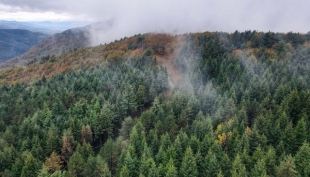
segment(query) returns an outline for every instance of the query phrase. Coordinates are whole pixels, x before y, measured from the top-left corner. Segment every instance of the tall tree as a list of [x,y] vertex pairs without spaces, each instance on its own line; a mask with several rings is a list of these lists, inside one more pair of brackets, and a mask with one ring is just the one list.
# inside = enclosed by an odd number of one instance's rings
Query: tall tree
[[22,169],[21,177],[36,177],[37,175],[37,173],[40,168],[40,164],[38,160],[34,158],[32,154],[30,153],[28,153],[26,158],[25,163]]
[[231,173],[232,177],[247,177],[247,172],[245,166],[242,161],[239,154],[237,154],[234,161],[232,165]]
[[61,158],[57,153],[53,152],[52,153],[50,156],[51,157],[46,158],[44,165],[45,169],[51,174],[58,170],[61,170],[62,166],[62,163]]
[[280,165],[277,170],[278,177],[279,176],[292,177],[296,177],[297,175],[296,167],[295,166],[294,159],[293,157],[289,155],[290,156],[284,157],[286,158],[282,161],[281,161]]
[[111,177],[111,173],[106,163],[102,157],[98,155],[99,156],[93,157],[94,156],[89,156],[86,163],[84,164],[83,171],[83,176],[90,176],[107,177]]
[[82,156],[79,152],[75,152],[70,159],[68,165],[68,177],[80,177],[84,176],[82,174],[83,170],[84,160]]
[[300,176],[309,176],[310,174],[310,148],[309,143],[304,143],[300,148],[295,157],[295,162],[297,171]]
[[198,172],[196,162],[195,157],[193,153],[191,148],[189,147],[188,147],[185,152],[182,162],[180,170],[180,174],[179,175],[183,177],[196,177],[198,176]]

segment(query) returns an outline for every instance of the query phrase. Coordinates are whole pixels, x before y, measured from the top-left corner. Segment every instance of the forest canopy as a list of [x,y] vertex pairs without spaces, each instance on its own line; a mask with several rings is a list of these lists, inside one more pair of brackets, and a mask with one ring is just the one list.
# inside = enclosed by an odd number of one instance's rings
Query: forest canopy
[[[290,32],[285,34],[281,33],[249,31],[230,33],[216,32],[194,33],[174,36],[166,34],[147,34],[135,36],[92,48],[81,49],[56,56],[50,56],[30,62],[26,67],[17,67],[0,71],[0,175],[5,176],[127,176],[133,177],[140,176],[235,176],[310,176],[310,137],[309,133],[310,119],[310,78],[309,74],[310,58],[310,35]],[[173,78],[178,75],[178,79]]]

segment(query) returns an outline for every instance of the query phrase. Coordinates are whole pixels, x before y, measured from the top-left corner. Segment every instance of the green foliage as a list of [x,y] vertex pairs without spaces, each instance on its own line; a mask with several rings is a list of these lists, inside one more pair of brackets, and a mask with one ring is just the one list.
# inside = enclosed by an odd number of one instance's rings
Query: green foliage
[[310,172],[310,150],[309,143],[304,143],[300,148],[295,157],[295,161],[296,167],[297,170],[301,177],[302,176],[309,176]]
[[193,153],[191,148],[189,147],[188,147],[185,152],[180,169],[180,174],[178,175],[185,177],[194,177],[198,176],[198,172],[196,162],[195,157]]
[[[310,56],[309,36],[292,32],[285,34],[280,33],[251,31],[237,32],[231,34],[219,32],[211,33],[187,34],[178,36],[178,43],[171,42],[174,37],[170,36],[169,40],[159,39],[151,35],[139,35],[127,40],[84,50],[71,52],[70,56],[77,59],[92,55],[84,63],[56,75],[41,74],[39,80],[27,83],[15,83],[11,85],[0,84],[0,175],[5,176],[129,176],[252,176],[309,176],[309,162],[310,92]],[[0,71],[0,80],[17,80],[27,74],[24,69],[16,68],[9,71]],[[41,63],[33,63],[25,68],[30,69],[35,66],[55,68],[65,55],[60,55]],[[53,153],[61,155],[56,160],[62,165],[50,171],[41,164]],[[137,53],[124,57],[111,51],[120,46],[122,51],[134,50]],[[90,54],[94,51],[105,50],[104,55]],[[170,64],[166,68],[160,67],[166,63]],[[110,58],[103,62],[100,58]]]
[[84,175],[82,176],[90,176],[107,177],[111,177],[111,173],[108,167],[108,166],[102,157],[98,155],[99,156],[93,157],[94,156],[89,156],[86,163],[84,165],[82,174]]
[[83,168],[85,162],[85,158],[84,160],[83,157],[79,152],[75,152],[70,159],[68,165],[68,174],[66,174],[70,177],[80,177],[82,176]]
[[22,169],[21,176],[22,177],[36,177],[37,175],[38,170],[39,172],[40,166],[40,162],[36,159],[35,159],[31,153],[28,153],[26,156],[25,163]]
[[292,156],[288,156],[282,161],[281,161],[280,165],[277,170],[277,175],[280,176],[294,177],[297,176],[297,173],[294,161],[294,158]]

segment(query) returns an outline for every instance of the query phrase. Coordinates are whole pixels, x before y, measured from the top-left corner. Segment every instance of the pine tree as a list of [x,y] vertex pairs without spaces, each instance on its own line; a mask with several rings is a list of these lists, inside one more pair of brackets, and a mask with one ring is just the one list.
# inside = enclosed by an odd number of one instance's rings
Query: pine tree
[[167,168],[166,166],[167,170],[165,176],[166,177],[177,177],[178,175],[176,167],[174,165],[173,160],[171,157],[168,163],[167,164]]
[[212,151],[209,151],[205,158],[205,162],[204,162],[206,165],[205,174],[204,174],[205,176],[216,177],[219,171],[220,167],[220,166],[215,155]]
[[297,171],[300,176],[309,176],[310,174],[310,148],[309,143],[304,143],[300,148],[295,157],[295,162]]
[[59,138],[60,138],[58,134],[58,128],[53,124],[52,124],[48,131],[47,136],[47,138],[45,142],[46,143],[45,146],[45,152],[46,156],[51,154],[54,151],[58,150],[60,147]]
[[87,160],[89,156],[94,156],[94,152],[92,146],[88,143],[84,141],[82,145],[80,144],[78,144],[78,145],[75,152],[79,152],[79,153],[83,158],[83,159]]
[[38,160],[34,158],[32,154],[30,153],[28,153],[26,158],[25,163],[22,169],[21,177],[36,177],[37,175],[37,173],[40,168],[40,164]]
[[296,167],[295,166],[293,157],[289,155],[290,156],[284,157],[286,158],[282,161],[281,161],[280,165],[277,170],[277,172],[278,176],[293,177],[297,177]]
[[259,159],[251,171],[251,177],[267,177],[266,166],[265,168],[265,163],[264,159]]
[[99,156],[93,157],[94,156],[89,156],[86,163],[84,164],[83,171],[83,176],[90,176],[107,177],[111,177],[111,173],[107,165],[101,156],[97,155]]
[[49,173],[51,174],[58,170],[61,170],[62,166],[62,163],[61,158],[58,154],[53,151],[51,155],[49,156],[51,157],[46,158],[44,165],[44,167],[48,172]]
[[230,173],[232,164],[230,159],[228,155],[225,152],[221,158],[220,157],[220,162],[219,160],[221,170],[224,176],[228,176],[232,175]]
[[247,172],[245,166],[242,161],[239,154],[237,154],[234,161],[232,165],[231,173],[232,177],[247,177]]
[[123,166],[120,173],[120,177],[130,177],[128,168],[125,164],[125,166]]
[[62,159],[66,164],[68,163],[70,158],[73,153],[72,144],[70,140],[67,135],[64,135],[63,138],[63,143],[61,151],[61,155]]
[[139,168],[137,163],[137,159],[132,157],[129,151],[128,151],[125,157],[124,162],[124,166],[126,166],[128,170],[129,174],[130,177],[133,177],[138,176],[139,172]]
[[176,159],[176,151],[173,145],[169,146],[164,155],[163,162],[163,164],[167,164],[171,159]]
[[[50,175],[47,169],[43,166],[43,168],[38,171],[38,173],[37,177],[50,177]],[[4,174],[3,176],[5,176]]]
[[146,102],[146,91],[144,86],[143,85],[139,85],[137,92],[136,98],[137,100],[138,107],[141,108],[143,107],[145,102]]
[[275,171],[277,159],[275,149],[273,147],[269,147],[269,148],[265,156],[265,162],[267,175],[274,176],[275,176]]
[[127,117],[123,120],[121,128],[119,131],[120,132],[120,136],[122,136],[125,140],[129,139],[131,130],[134,125],[134,122],[131,117]]
[[198,176],[198,172],[195,158],[191,148],[189,147],[188,147],[185,152],[182,162],[180,170],[180,174],[179,175],[183,177],[196,177]]
[[75,152],[70,159],[68,165],[68,177],[82,177],[83,168],[84,162],[84,160],[82,156],[79,152]]
[[305,140],[306,142],[307,136],[307,128],[306,123],[304,118],[301,118],[298,122],[294,130],[295,136],[295,140],[294,147],[295,145],[294,149],[296,151],[292,153],[295,153],[303,144]]
[[84,141],[90,144],[92,144],[93,139],[92,134],[91,127],[88,125],[84,126],[83,124],[81,132],[81,141],[79,142],[83,143]]
[[117,165],[118,160],[119,152],[117,145],[111,138],[109,138],[104,145],[100,150],[99,154],[104,158],[108,165],[109,169],[113,172],[115,172]]

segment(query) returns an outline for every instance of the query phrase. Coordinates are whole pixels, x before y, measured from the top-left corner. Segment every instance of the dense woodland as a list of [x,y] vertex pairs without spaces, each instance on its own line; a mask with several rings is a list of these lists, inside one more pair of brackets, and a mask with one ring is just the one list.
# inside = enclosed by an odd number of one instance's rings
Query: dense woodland
[[[119,176],[124,177],[174,177],[231,176],[235,177],[296,176],[310,176],[310,74],[310,34],[282,33],[248,31],[236,33],[208,32],[173,36],[162,34],[152,34],[138,35],[93,48],[82,49],[55,56],[49,56],[30,63],[25,67],[2,70],[0,76],[0,176],[45,177]],[[171,86],[167,69],[155,60],[158,56],[172,59],[175,68],[182,74],[182,79]]]

